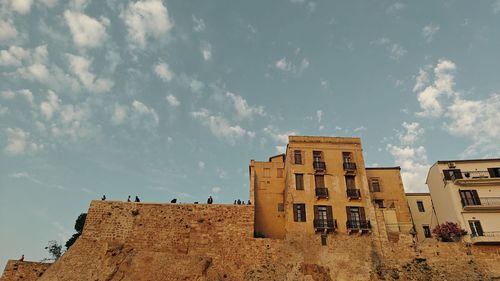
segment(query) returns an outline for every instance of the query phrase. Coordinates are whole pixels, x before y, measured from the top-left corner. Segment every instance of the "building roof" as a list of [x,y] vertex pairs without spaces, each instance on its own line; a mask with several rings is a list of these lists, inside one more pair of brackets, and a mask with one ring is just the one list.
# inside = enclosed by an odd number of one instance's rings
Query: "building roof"
[[284,158],[282,159],[284,159],[286,155],[283,153],[281,154],[280,154],[269,157],[269,162],[271,162],[273,158],[282,157]]
[[445,164],[453,162],[458,163],[475,162],[483,162],[496,161],[500,161],[500,158],[491,158],[487,159],[470,159],[452,160],[440,160],[435,163],[440,164]]
[[407,197],[408,196],[430,196],[430,193],[405,193]]
[[390,170],[394,169],[401,170],[401,167],[399,166],[395,166],[393,167],[367,167],[364,169],[371,170]]

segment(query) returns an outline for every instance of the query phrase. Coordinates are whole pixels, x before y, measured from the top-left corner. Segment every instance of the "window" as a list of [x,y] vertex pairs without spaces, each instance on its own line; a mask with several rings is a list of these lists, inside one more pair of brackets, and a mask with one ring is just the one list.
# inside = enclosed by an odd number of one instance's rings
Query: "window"
[[425,238],[429,238],[432,237],[430,227],[428,225],[424,225],[422,226],[423,228]]
[[264,177],[268,178],[269,176],[270,178],[270,168],[264,168]]
[[382,199],[375,199],[374,202],[375,205],[380,208],[384,208],[384,200]]
[[343,162],[346,163],[351,163],[352,161],[351,153],[349,152],[344,152],[342,153],[343,157]]
[[306,222],[306,217],[305,204],[293,204],[294,214],[294,221],[297,222]]
[[366,221],[364,208],[362,207],[351,207],[347,206],[346,208],[347,216],[348,222],[347,220],[347,225],[348,229],[359,228],[364,228],[368,227],[369,223],[369,222]]
[[283,178],[283,168],[277,168],[277,177],[279,178]]
[[417,203],[416,201],[419,212],[425,212],[425,210],[424,205],[422,201],[417,201]]
[[302,161],[302,151],[300,150],[294,150],[294,164],[303,164]]
[[371,178],[370,181],[371,191],[374,192],[380,192],[380,183],[378,178]]
[[278,202],[277,207],[278,212],[284,212],[284,203],[279,203]]
[[324,175],[315,175],[315,187],[318,188],[325,188],[324,177]]
[[332,207],[330,206],[315,205],[314,208],[314,227],[317,229],[333,229],[334,227],[334,222],[332,212]]
[[296,190],[304,190],[304,185],[303,174],[295,174],[295,180],[296,186]]
[[322,152],[320,151],[313,151],[313,161],[316,162],[322,162]]
[[477,205],[481,205],[480,199],[476,190],[460,190],[459,192],[460,194],[462,205],[463,206]]
[[345,176],[346,185],[347,189],[356,189],[355,181],[355,177],[353,176]]
[[484,233],[481,225],[479,220],[469,220],[469,225],[471,230],[471,234],[473,237],[476,236],[484,236]]
[[500,177],[500,168],[488,168],[488,171],[490,175],[490,177],[494,178],[499,177]]
[[453,180],[453,181],[457,179],[462,179],[462,174],[460,169],[446,169],[448,170],[443,170],[445,180]]

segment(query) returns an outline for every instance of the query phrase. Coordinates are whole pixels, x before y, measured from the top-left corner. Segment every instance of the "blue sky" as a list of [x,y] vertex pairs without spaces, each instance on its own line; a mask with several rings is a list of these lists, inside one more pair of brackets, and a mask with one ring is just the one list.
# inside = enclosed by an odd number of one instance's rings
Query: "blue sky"
[[65,241],[73,232],[73,223],[79,213],[86,211],[89,201],[106,194],[109,199],[124,200],[129,195],[139,195],[144,201],[167,202],[174,198],[182,202],[204,201],[212,193],[216,203],[231,203],[236,198],[248,198],[248,165],[250,159],[264,160],[283,151],[289,134],[362,137],[367,166],[400,165],[407,191],[425,191],[425,176],[430,164],[440,159],[500,157],[500,76],[500,1],[407,1],[320,1],[298,0],[264,1],[180,1],[0,0],[0,267],[9,258],[17,258],[24,253],[28,259],[37,260],[47,256],[43,248],[49,240]]

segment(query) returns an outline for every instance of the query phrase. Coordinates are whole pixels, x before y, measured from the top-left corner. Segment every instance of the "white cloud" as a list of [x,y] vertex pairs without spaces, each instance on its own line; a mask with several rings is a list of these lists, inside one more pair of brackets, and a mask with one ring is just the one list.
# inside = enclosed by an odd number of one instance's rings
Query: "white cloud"
[[136,1],[129,4],[125,12],[121,15],[128,29],[129,40],[141,47],[145,47],[147,38],[152,37],[157,39],[165,35],[173,26],[173,24],[170,20],[168,13],[167,7],[163,5],[162,0],[144,0],[140,1]]
[[205,31],[206,27],[204,20],[200,18],[195,17],[197,16],[192,15],[192,18],[194,25],[193,27],[194,31],[198,32],[202,32]]
[[34,99],[33,95],[31,91],[27,89],[23,89],[15,92],[13,91],[2,91],[1,94],[4,99],[12,99],[16,97],[17,96],[22,96],[32,107],[34,104]]
[[[283,58],[275,62],[274,65],[276,68],[282,71],[290,72],[295,73],[300,73],[309,68],[310,64],[309,59],[307,58],[303,58],[297,65],[292,62],[285,57],[283,57]],[[299,50],[300,52],[300,49],[296,49]],[[295,53],[298,54],[298,52]]]
[[395,12],[400,11],[406,8],[406,4],[400,2],[396,2],[389,6],[386,10],[387,13],[391,13]]
[[160,62],[154,66],[154,70],[157,76],[163,80],[166,81],[170,81],[173,79],[174,73],[170,70],[169,65],[163,62]]
[[42,114],[45,118],[46,120],[50,120],[54,114],[59,108],[60,104],[60,100],[57,95],[57,94],[50,90],[49,89],[47,97],[47,101],[42,102],[40,105],[40,109]]
[[239,95],[229,92],[225,93],[232,101],[238,117],[240,119],[244,119],[248,118],[250,119],[255,115],[266,116],[263,106],[252,106],[248,105],[248,103],[244,98]]
[[440,26],[439,25],[435,25],[429,24],[422,29],[422,35],[426,42],[428,43],[432,42],[434,35],[440,30]]
[[388,49],[390,53],[390,57],[395,60],[399,60],[402,57],[407,53],[406,49],[401,46],[400,44],[396,43],[395,43],[391,45]]
[[[438,117],[444,112],[439,99],[442,95],[449,96],[453,94],[454,78],[454,72],[456,68],[455,64],[449,60],[441,59],[434,69],[435,80],[432,84],[428,86],[422,91],[418,93],[418,100],[423,111],[416,114],[423,116],[427,116]],[[422,77],[422,73],[418,78],[414,90],[422,89],[423,85],[420,79]]]
[[171,94],[166,97],[167,102],[171,105],[171,106],[176,107],[180,105],[180,101],[173,95]]
[[70,0],[69,3],[69,7],[73,10],[81,11],[85,9],[91,0]]
[[177,80],[181,86],[182,86],[189,89],[194,93],[198,94],[202,92],[202,91],[205,87],[204,83],[192,77],[188,76],[184,74],[180,74],[182,75],[179,75]]
[[12,46],[7,50],[0,50],[0,65],[7,66],[17,66],[33,64],[42,64],[46,62],[48,54],[47,47],[46,45],[42,45],[32,49],[25,49],[21,47]]
[[70,70],[78,77],[80,81],[87,90],[98,93],[110,91],[114,84],[111,80],[102,78],[98,78],[91,72],[90,65],[93,62],[83,57],[70,54],[66,54],[70,64]]
[[140,117],[140,119],[146,118],[145,119],[150,121],[148,122],[153,124],[152,125],[156,127],[159,123],[159,117],[155,110],[154,109],[147,106],[143,103],[139,101],[135,100],[132,103],[132,111],[134,114],[133,118],[137,121]]
[[29,141],[30,134],[19,128],[6,128],[5,131],[7,135],[7,144],[4,150],[5,153],[11,155],[20,155],[24,154],[27,150],[31,152],[37,152],[43,150],[43,146]]
[[11,8],[15,11],[20,14],[25,14],[29,13],[31,8],[32,2],[32,0],[11,0]]
[[211,59],[212,57],[212,47],[210,43],[206,42],[202,42],[200,49],[200,50],[205,61],[207,61]]
[[269,126],[263,129],[264,133],[268,135],[272,140],[281,144],[287,144],[288,142],[288,137],[291,135],[297,135],[297,132],[293,130],[284,132],[281,132],[277,129],[272,126]]
[[202,110],[191,113],[193,117],[197,120],[204,126],[208,127],[210,130],[217,138],[222,139],[233,145],[239,140],[243,139],[244,137],[248,137],[253,138],[255,135],[255,133],[244,129],[238,125],[231,125],[228,120],[221,116],[217,116],[213,115],[206,109],[202,109]]
[[16,29],[12,22],[8,20],[0,20],[0,42],[4,41],[11,40],[14,38],[16,38],[17,34],[18,34]]
[[121,105],[115,102],[113,114],[111,120],[113,124],[118,125],[122,124],[125,120],[127,118],[128,108],[126,105]]
[[422,69],[420,69],[419,72],[418,76],[416,78],[416,82],[413,89],[414,92],[421,90],[429,83],[429,76],[428,71],[431,66],[427,66]]
[[403,145],[411,145],[415,143],[423,134],[424,133],[424,129],[419,126],[421,125],[417,122],[408,123],[403,121],[402,125],[405,129],[407,131],[402,132],[398,132],[398,137],[400,141]]
[[290,71],[294,68],[293,67],[292,63],[285,58],[284,56],[283,58],[275,62],[275,67],[280,70],[285,71]]
[[323,111],[321,110],[317,110],[316,113],[316,115],[318,123],[321,123],[323,114]]
[[221,190],[221,188],[219,187],[213,187],[212,190],[213,193],[216,194],[220,192]]
[[492,3],[492,9],[494,14],[499,14],[500,12],[500,0],[496,0],[496,1]]
[[109,25],[109,20],[106,18],[101,18],[101,22],[82,13],[66,10],[64,13],[64,17],[68,26],[69,26],[74,42],[77,47],[88,48],[93,48],[101,46],[105,40],[107,36],[106,31],[106,25]]

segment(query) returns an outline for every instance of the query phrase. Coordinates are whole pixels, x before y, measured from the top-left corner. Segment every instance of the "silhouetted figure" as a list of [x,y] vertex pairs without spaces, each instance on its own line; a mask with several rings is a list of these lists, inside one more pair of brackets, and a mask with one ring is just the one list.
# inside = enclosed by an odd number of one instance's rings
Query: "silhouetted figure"
[[129,195],[127,199],[127,202],[131,202],[131,196]]
[[106,196],[104,194],[101,199],[103,201],[107,200],[106,199]]
[[198,204],[198,201],[195,201],[194,204]]
[[140,200],[138,196],[135,196],[135,202],[140,202]]
[[247,205],[251,205],[251,201],[249,199]]
[[175,198],[171,200],[170,203],[174,203],[174,205],[177,201],[177,199]]
[[213,200],[212,196],[209,196],[208,200],[207,198],[207,203],[210,204],[214,203],[213,202]]
[[241,203],[242,203],[240,199],[237,200],[237,205],[241,205]]
[[234,200],[234,203],[232,204],[236,205],[237,204],[237,200]]
[[24,254],[22,254],[21,259],[20,257],[19,261],[24,261]]

